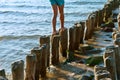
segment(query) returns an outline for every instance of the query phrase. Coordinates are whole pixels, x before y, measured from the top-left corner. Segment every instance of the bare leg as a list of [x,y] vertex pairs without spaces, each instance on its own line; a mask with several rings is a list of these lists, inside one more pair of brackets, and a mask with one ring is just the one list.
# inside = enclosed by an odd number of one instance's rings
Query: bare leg
[[64,5],[60,6],[58,6],[60,15],[60,19],[61,29],[63,32],[64,28]]
[[56,22],[58,11],[56,3],[55,5],[52,5],[53,13],[52,24],[53,30],[53,34],[56,34],[57,33],[56,28]]

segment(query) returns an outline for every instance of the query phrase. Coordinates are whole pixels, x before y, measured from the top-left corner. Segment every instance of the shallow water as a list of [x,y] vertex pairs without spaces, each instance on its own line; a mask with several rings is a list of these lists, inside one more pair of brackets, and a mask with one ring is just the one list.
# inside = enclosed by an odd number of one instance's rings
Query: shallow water
[[[30,53],[30,50],[34,47],[39,45],[39,37],[42,35],[47,35],[51,34],[52,29],[51,28],[51,19],[52,13],[51,6],[49,2],[49,0],[0,0],[0,46],[0,69],[4,69],[3,68],[9,73],[11,68],[11,63],[18,60],[25,60],[26,55]],[[105,4],[106,0],[65,0],[65,27],[69,28],[69,27],[73,26],[74,23],[79,21],[86,20],[88,15],[88,14],[99,9],[103,8],[104,4]],[[57,20],[57,29],[59,29],[59,17]]]

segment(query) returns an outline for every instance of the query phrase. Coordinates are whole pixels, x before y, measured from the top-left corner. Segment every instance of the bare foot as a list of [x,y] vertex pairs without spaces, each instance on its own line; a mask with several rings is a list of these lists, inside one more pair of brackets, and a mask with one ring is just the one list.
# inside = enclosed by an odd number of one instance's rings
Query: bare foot
[[65,29],[66,28],[61,28],[60,31],[64,31]]
[[57,33],[57,31],[56,31],[52,33],[52,35],[56,35]]

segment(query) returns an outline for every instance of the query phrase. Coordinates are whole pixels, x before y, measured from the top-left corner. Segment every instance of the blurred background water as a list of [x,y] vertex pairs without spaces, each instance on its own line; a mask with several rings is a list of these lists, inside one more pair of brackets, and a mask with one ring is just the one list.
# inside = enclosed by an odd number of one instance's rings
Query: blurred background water
[[[52,11],[51,6],[49,0],[0,0],[0,69],[5,69],[7,73],[10,73],[11,71],[11,63],[15,61],[21,60],[25,60],[26,55],[30,53],[30,50],[34,47],[39,45],[39,37],[42,35],[50,35],[52,32],[51,23]],[[74,23],[79,21],[86,20],[89,13],[90,14],[92,12],[97,10],[103,8],[104,4],[105,4],[106,0],[65,0],[65,27],[69,28],[69,27],[73,26]],[[57,20],[57,28],[58,30],[60,25],[59,21],[59,17]]]

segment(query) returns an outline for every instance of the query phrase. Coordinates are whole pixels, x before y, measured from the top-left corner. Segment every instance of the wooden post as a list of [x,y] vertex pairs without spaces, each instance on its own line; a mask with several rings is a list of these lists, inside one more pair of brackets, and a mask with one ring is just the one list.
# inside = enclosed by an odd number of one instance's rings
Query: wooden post
[[116,46],[109,46],[105,49],[108,50],[113,50],[114,52],[113,58],[115,59],[115,64],[117,74],[116,72],[117,75],[117,78],[120,79],[120,75],[119,77],[120,73],[120,67],[119,69],[120,63],[119,64],[120,56],[120,49],[118,45],[114,45]]
[[60,36],[58,35],[54,35],[51,37],[51,41],[52,49],[51,47],[52,51],[51,49],[52,53],[52,64],[55,65],[59,64],[59,44]]
[[88,18],[88,20],[86,20],[86,26],[87,28],[86,33],[85,37],[86,35],[85,39],[87,40],[91,38],[92,38],[93,33],[95,28],[95,13],[91,13]]
[[95,66],[94,67],[94,73],[95,73],[100,70],[107,70],[107,68],[103,66],[99,66],[97,65]]
[[44,45],[41,45],[41,47],[35,47],[31,50],[31,54],[35,54],[36,56],[36,65],[35,76],[35,80],[39,80],[40,74],[41,76],[41,78],[45,78],[46,76],[46,69],[48,65],[47,64],[48,55],[47,51],[48,53],[47,49],[48,50],[47,46],[48,47],[46,44],[42,44]]
[[0,80],[8,80],[6,77],[5,73],[5,69],[1,69],[0,72]]
[[24,80],[24,62],[25,61],[22,60],[12,63],[11,68],[12,66],[12,76],[13,80]]
[[110,78],[111,80],[110,73],[110,72],[106,70],[100,70],[96,72],[95,75],[95,80],[100,80],[106,78]]
[[116,32],[116,34],[114,36],[115,39],[120,38],[120,32]]
[[[109,7],[109,4],[106,4],[104,7],[104,21],[107,22],[109,17],[112,15],[112,11]],[[109,13],[108,14],[108,12],[109,12]]]
[[92,37],[93,31],[93,22],[92,13],[89,17],[89,30],[88,35],[89,35],[88,39],[90,39]]
[[98,13],[98,26],[100,26],[103,22],[103,15],[104,11],[103,10],[99,10]]
[[72,26],[69,30],[69,51],[74,51],[74,28]]
[[30,54],[26,56],[26,75],[25,80],[35,80],[35,75],[36,61],[36,55],[34,54]]
[[5,72],[4,68],[3,70],[2,68],[0,71],[0,76],[6,77]]
[[90,31],[89,36],[90,34],[89,39],[91,39],[92,38],[95,27],[95,25],[94,21],[95,23],[94,18],[94,13],[92,13],[92,15],[90,17],[90,28],[91,26]]
[[112,56],[113,58],[114,53],[113,55],[113,50],[105,50],[105,53],[103,55],[103,59],[108,58],[106,57]]
[[46,47],[49,47],[45,44],[44,44],[41,46],[42,52],[40,60],[41,62],[40,61],[41,69],[40,67],[41,71],[40,69],[41,78],[45,78],[46,77],[46,73],[47,63],[48,56],[47,52],[48,48]]
[[31,54],[35,54],[36,56],[36,64],[35,68],[36,66],[35,71],[35,80],[39,80],[40,71],[41,67],[41,65],[40,65],[42,61],[41,60],[42,49],[39,47],[35,47],[31,50]]
[[89,39],[89,35],[90,31],[89,32],[90,28],[90,20],[88,20],[90,19],[86,20],[86,29],[85,36],[85,40],[88,40]]
[[120,38],[118,38],[114,40],[114,45],[118,45],[120,48]]
[[119,63],[120,59],[120,47],[119,46],[115,46],[114,50],[115,54],[115,59],[116,67],[117,75],[118,79],[120,79],[120,75],[119,77],[120,73],[120,61]]
[[68,46],[68,32],[67,28],[63,31],[60,30],[59,34],[60,36],[60,52],[62,55],[62,57],[66,57],[67,59],[67,51],[66,53]]
[[120,12],[117,17],[118,25],[118,29],[120,32]]
[[0,76],[0,80],[8,80],[8,79],[2,76]]
[[84,33],[81,32],[82,28],[81,24],[77,24],[74,28],[74,37],[75,35],[74,44],[74,50],[78,50],[80,44],[81,38],[83,39],[83,37],[80,37],[83,35],[80,35]]
[[110,73],[112,80],[116,80],[116,73],[115,75],[116,72],[114,68],[115,68],[114,59],[113,60],[112,56],[108,56],[108,57],[104,59],[104,64],[107,69],[111,74]]
[[81,26],[80,33],[81,31],[80,38],[80,44],[83,44],[84,42],[85,29],[85,22],[80,22]]
[[40,47],[44,44],[48,45],[47,46],[46,48],[47,54],[47,67],[51,66],[50,65],[50,36],[41,36],[40,39]]
[[120,33],[116,31],[117,32],[113,32],[112,35],[112,39],[115,40],[118,38],[120,38]]
[[99,27],[98,26],[97,23],[98,25],[98,11],[96,11],[95,14],[95,28]]
[[[79,48],[80,43],[83,43],[84,33],[84,28],[83,27],[85,26],[84,23],[79,24],[81,23],[76,23],[74,26],[69,29],[69,51],[72,51],[80,49]],[[82,25],[83,25],[83,26],[82,27]]]
[[95,23],[97,29],[99,27],[98,22],[99,24],[99,12],[98,9],[95,13],[96,17],[95,18]]

